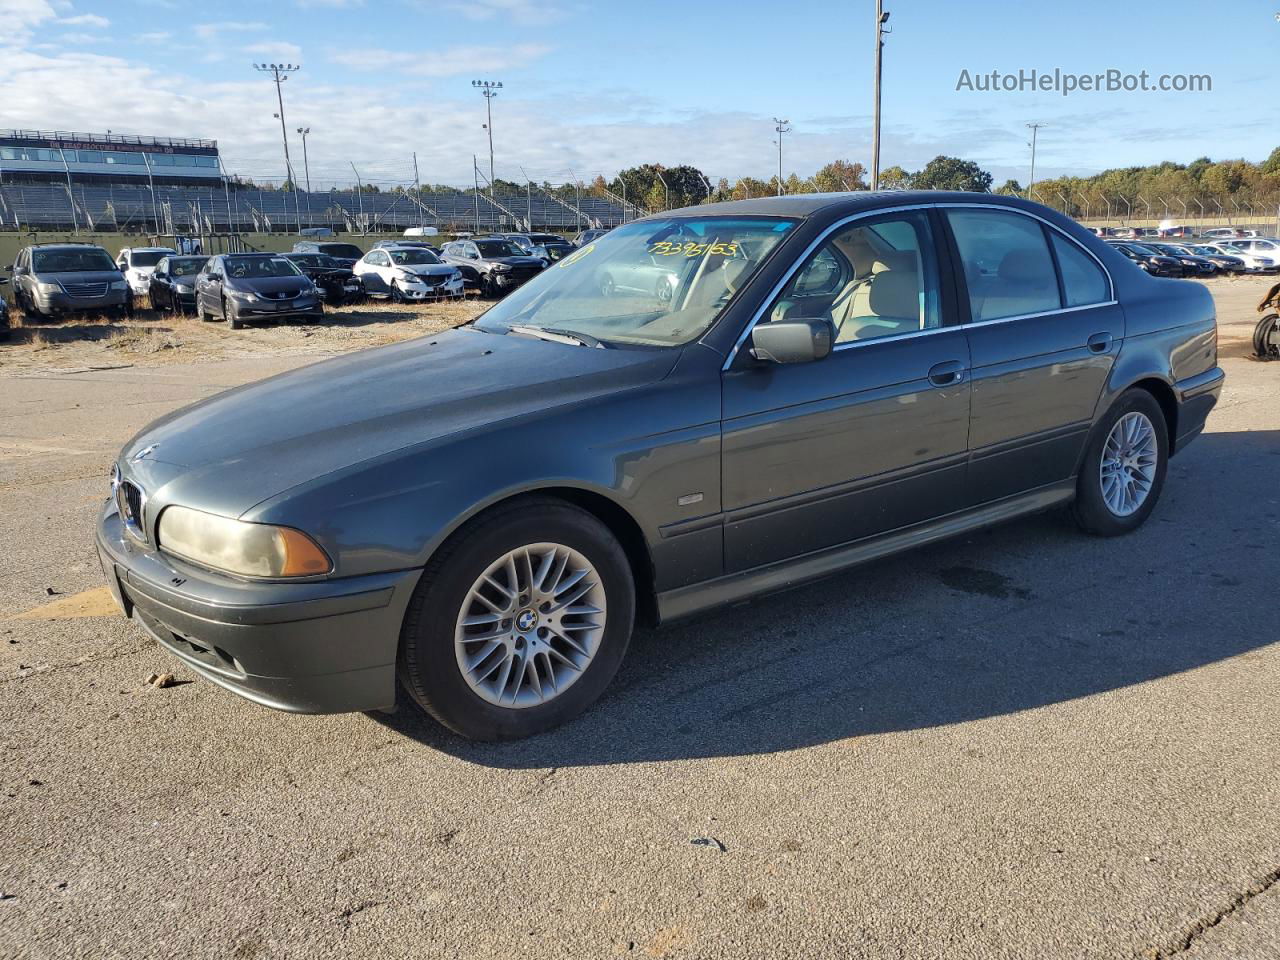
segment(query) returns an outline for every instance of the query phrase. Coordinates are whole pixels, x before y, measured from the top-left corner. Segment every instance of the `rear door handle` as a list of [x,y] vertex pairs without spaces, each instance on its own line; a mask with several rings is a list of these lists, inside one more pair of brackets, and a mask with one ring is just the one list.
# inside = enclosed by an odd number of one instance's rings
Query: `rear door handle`
[[1094,353],[1101,354],[1108,352],[1113,342],[1111,335],[1107,331],[1090,336],[1087,341],[1087,345],[1090,351]]
[[953,360],[939,363],[930,368],[928,375],[929,380],[934,386],[943,387],[957,384],[963,381],[966,370],[965,365],[960,361]]

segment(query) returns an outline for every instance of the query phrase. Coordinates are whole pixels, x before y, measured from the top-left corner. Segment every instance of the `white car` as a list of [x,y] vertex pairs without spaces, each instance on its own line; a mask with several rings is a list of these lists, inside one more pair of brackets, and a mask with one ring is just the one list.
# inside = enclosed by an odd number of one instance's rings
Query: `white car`
[[1280,256],[1273,258],[1259,251],[1252,251],[1236,245],[1245,241],[1238,241],[1231,243],[1217,241],[1210,243],[1203,243],[1199,245],[1219,254],[1237,257],[1243,260],[1245,264],[1245,273],[1266,273],[1280,270]]
[[149,293],[151,276],[160,260],[167,256],[176,256],[178,251],[167,247],[136,247],[122,249],[117,258],[116,262],[125,277],[133,296],[143,296]]
[[1280,242],[1273,238],[1260,237],[1254,236],[1230,241],[1230,245],[1253,255],[1271,260],[1276,264],[1280,266]]
[[389,297],[396,303],[444,298],[461,298],[464,294],[463,274],[455,267],[444,263],[430,250],[417,246],[390,246],[371,250],[353,265],[352,269],[370,295]]
[[1239,238],[1250,238],[1258,236],[1256,231],[1237,228],[1215,228],[1202,232],[1201,237],[1208,240],[1228,241],[1229,242]]

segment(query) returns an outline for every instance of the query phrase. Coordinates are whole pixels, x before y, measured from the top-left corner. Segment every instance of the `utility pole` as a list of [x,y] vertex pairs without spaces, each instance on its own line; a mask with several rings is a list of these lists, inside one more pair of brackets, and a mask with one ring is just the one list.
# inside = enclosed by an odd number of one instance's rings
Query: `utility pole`
[[301,136],[304,155],[304,169],[306,185],[308,221],[309,225],[312,223],[310,200],[311,186],[309,178],[309,162],[307,150],[307,137],[311,131],[311,127],[300,127],[296,130]]
[[424,224],[424,214],[421,197],[421,188],[416,152],[413,152],[413,160],[415,187],[418,205],[419,221],[419,229],[423,228]]
[[277,116],[280,120],[285,161],[286,165],[286,176],[289,183],[293,186],[295,203],[295,215],[300,225],[300,208],[297,197],[297,184],[292,170],[288,144],[286,123],[282,95],[282,84],[288,79],[288,75],[299,70],[301,65],[285,64],[258,64],[253,64],[255,70],[270,75],[277,88],[278,110]]
[[883,10],[883,0],[876,0],[874,75],[873,141],[872,150],[871,190],[879,190],[880,156],[881,99],[882,63],[884,36],[891,32],[885,25],[891,15]]
[[477,157],[473,154],[473,167],[474,189],[475,211],[475,231],[478,235],[480,229],[479,195],[480,196],[478,177],[479,177]]
[[522,165],[519,168],[523,177],[526,181],[526,229],[532,231],[531,195],[532,193],[532,182],[528,176]]
[[1038,130],[1046,125],[1038,122],[1025,124],[1032,132],[1032,139],[1029,143],[1031,150],[1030,180],[1027,188],[1026,197],[1029,201],[1033,199],[1032,192],[1035,181],[1035,168],[1037,141]]
[[494,154],[491,105],[492,99],[498,95],[497,91],[503,87],[503,83],[485,80],[473,80],[472,86],[481,91],[486,100],[487,120],[485,127],[488,133],[490,162],[489,186],[491,200],[494,196]]
[[669,188],[667,183],[659,170],[655,169],[655,173],[664,188],[664,211],[669,210],[670,206]]
[[[70,170],[65,155],[65,151],[59,146],[59,153],[63,164],[66,177],[68,195],[68,199],[71,207],[73,222],[73,232],[78,236],[78,218],[75,207],[74,197],[72,191],[72,183]],[[154,187],[152,187],[153,215],[154,217]],[[144,162],[146,159],[146,155],[144,151]]]
[[355,168],[354,163],[349,161],[357,180],[357,197],[358,203],[359,221],[362,234],[366,233],[363,209],[363,186],[357,169]]
[[778,135],[776,142],[778,149],[778,169],[777,196],[783,195],[783,134],[791,132],[792,128],[788,126],[789,120],[781,119],[774,116],[775,130]]

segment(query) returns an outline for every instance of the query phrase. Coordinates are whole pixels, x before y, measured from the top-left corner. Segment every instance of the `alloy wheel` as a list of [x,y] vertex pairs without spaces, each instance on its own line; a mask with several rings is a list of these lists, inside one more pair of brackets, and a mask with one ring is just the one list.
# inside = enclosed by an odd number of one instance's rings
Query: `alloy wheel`
[[555,699],[580,678],[594,659],[605,631],[607,610],[605,589],[595,566],[580,552],[557,543],[536,543],[515,548],[494,561],[475,581],[464,599],[455,627],[455,653],[458,667],[471,690],[492,705],[518,709],[541,705]]
[[1159,457],[1159,449],[1154,426],[1144,413],[1130,412],[1121,417],[1112,427],[1103,447],[1099,470],[1103,501],[1111,513],[1119,517],[1130,516],[1140,509],[1154,485]]

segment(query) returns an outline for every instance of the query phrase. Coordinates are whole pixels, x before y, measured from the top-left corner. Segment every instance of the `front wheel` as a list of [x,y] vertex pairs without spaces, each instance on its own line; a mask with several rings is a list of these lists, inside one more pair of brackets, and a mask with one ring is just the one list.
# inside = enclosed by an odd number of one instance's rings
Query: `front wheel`
[[224,298],[221,305],[221,312],[231,330],[237,330],[242,328],[242,323],[233,309],[229,309]]
[[1095,429],[1088,445],[1078,480],[1073,512],[1077,523],[1086,533],[1102,536],[1118,536],[1135,530],[1145,522],[1158,501],[1166,475],[1169,447],[1167,424],[1160,404],[1146,390],[1132,389],[1123,393]]
[[475,740],[517,739],[545,731],[578,715],[599,697],[618,669],[628,645],[634,621],[635,590],[631,567],[623,550],[608,528],[592,515],[560,500],[540,498],[518,501],[485,514],[460,529],[429,563],[410,603],[402,631],[398,670],[401,684],[415,703],[451,730]]

